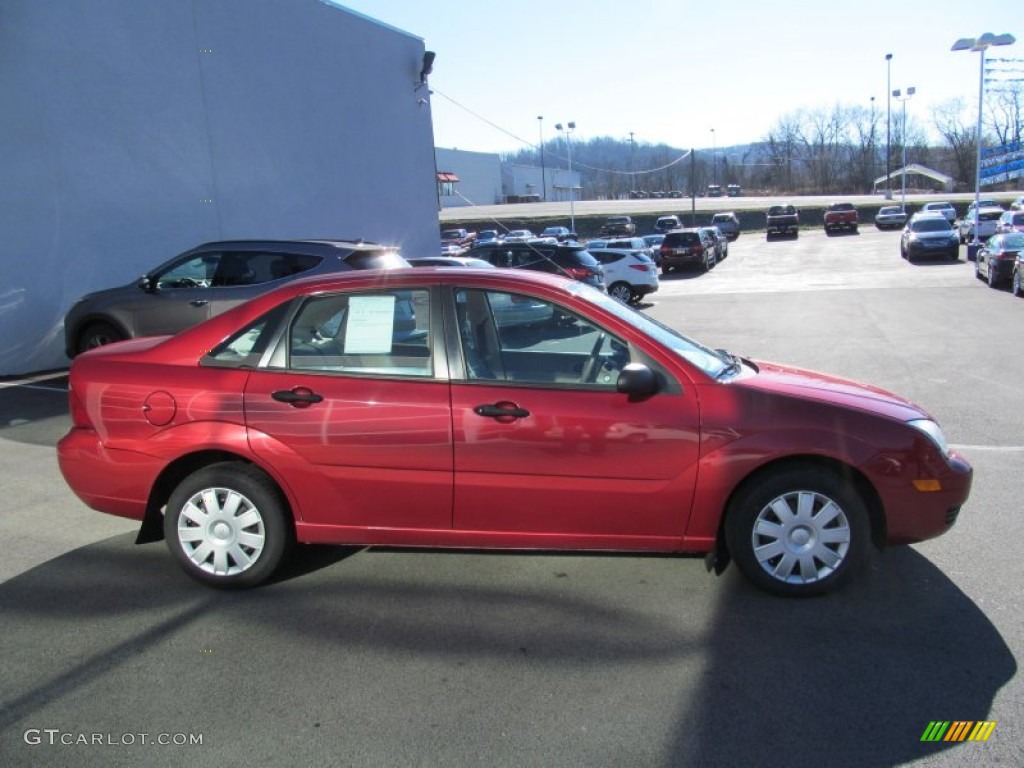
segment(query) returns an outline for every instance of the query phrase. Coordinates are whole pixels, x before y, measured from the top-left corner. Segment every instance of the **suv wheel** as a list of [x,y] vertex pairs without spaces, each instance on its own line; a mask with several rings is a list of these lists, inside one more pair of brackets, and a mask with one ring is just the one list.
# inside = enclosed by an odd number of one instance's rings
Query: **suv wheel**
[[88,350],[127,339],[126,335],[113,325],[107,322],[96,322],[88,324],[79,335],[76,347],[77,354]]
[[632,288],[626,283],[621,281],[613,284],[608,290],[608,294],[614,298],[625,304],[629,304],[632,298],[633,294]]

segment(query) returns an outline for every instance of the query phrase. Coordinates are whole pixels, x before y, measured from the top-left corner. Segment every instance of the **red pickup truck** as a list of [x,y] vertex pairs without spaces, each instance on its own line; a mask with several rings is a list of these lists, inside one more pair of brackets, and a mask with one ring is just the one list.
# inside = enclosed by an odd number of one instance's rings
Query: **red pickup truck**
[[848,229],[855,233],[857,232],[859,223],[859,216],[857,210],[851,202],[830,204],[826,209],[824,215],[824,227],[826,234],[839,230]]

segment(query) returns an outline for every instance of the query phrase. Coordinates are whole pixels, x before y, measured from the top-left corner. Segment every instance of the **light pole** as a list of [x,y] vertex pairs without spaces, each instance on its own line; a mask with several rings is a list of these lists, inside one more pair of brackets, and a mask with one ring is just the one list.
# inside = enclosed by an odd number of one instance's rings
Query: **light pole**
[[871,116],[870,120],[871,124],[869,143],[870,162],[869,171],[872,188],[871,192],[874,193],[875,189],[874,177],[876,156],[875,143],[875,129],[876,125],[875,116],[875,96],[870,96],[871,112]]
[[[630,131],[629,133],[630,151],[630,175],[629,179],[630,187],[630,193],[635,189],[635,170],[634,153],[635,147],[634,136],[634,132]],[[631,193],[630,197],[632,197]]]
[[887,53],[885,57],[887,64],[887,92],[890,96],[887,100],[887,129],[886,162],[885,199],[890,201],[892,197],[890,179],[891,168],[890,166],[891,160],[891,67],[892,53]]
[[905,214],[906,174],[906,146],[907,142],[906,131],[906,102],[915,94],[916,90],[914,87],[907,87],[905,95],[901,95],[901,89],[893,90],[891,95],[902,103],[902,125],[901,132],[902,154],[902,168],[901,209]]
[[571,133],[575,130],[576,126],[575,122],[569,121],[563,129],[562,123],[557,123],[555,127],[558,131],[563,133],[566,142],[568,159],[569,183],[570,221],[570,230],[575,233],[574,216],[574,191],[572,171],[571,140]]
[[546,179],[544,153],[543,130],[542,131],[543,121],[543,116],[538,116],[539,126],[540,152],[540,159],[542,171],[542,200],[546,203]]
[[715,131],[715,128],[710,128],[713,145],[713,151],[712,155],[713,165],[713,184],[718,185],[717,172],[717,143]]
[[979,38],[960,38],[951,46],[951,51],[957,51],[966,50],[980,53],[979,93],[978,98],[978,113],[976,129],[976,156],[975,195],[973,211],[973,241],[968,250],[968,260],[975,256],[980,245],[978,211],[980,199],[981,171],[982,120],[983,112],[985,59],[985,50],[991,46],[1003,46],[1015,43],[1015,39],[1013,35],[1006,33],[999,35],[991,33],[983,33]]

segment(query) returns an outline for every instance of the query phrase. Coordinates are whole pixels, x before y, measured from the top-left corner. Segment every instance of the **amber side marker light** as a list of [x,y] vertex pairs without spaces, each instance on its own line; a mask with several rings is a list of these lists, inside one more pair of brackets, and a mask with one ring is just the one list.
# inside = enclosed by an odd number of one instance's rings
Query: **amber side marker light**
[[914,486],[919,492],[936,492],[942,490],[941,482],[937,479],[916,479],[912,481]]

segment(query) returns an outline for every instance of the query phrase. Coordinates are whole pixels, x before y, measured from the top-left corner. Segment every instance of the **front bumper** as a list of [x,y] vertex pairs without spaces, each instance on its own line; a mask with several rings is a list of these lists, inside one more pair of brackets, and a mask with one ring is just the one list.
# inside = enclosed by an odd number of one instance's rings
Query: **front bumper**
[[919,491],[912,483],[901,483],[898,487],[888,489],[883,495],[887,521],[887,544],[906,544],[923,541],[946,533],[957,520],[961,507],[968,500],[973,480],[973,469],[965,459],[954,453],[939,472],[930,472],[927,479],[937,481],[940,489],[931,491]]

